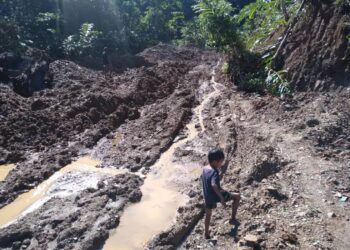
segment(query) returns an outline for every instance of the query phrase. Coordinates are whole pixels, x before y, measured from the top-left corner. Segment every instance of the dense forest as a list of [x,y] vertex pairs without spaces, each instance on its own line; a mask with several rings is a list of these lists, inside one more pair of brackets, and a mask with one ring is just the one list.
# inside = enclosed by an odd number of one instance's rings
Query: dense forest
[[249,47],[253,46],[255,41],[265,36],[279,25],[286,25],[300,4],[299,1],[287,0],[258,1],[249,3],[253,1],[219,0],[210,1],[204,0],[178,0],[174,1],[154,0],[135,0],[131,1],[109,0],[72,0],[48,0],[44,1],[32,0],[27,1],[9,0],[2,0],[0,4],[0,30],[1,34],[0,51],[12,50],[22,51],[29,47],[34,47],[48,52],[54,56],[65,56],[74,57],[95,54],[101,54],[103,47],[107,46],[110,50],[119,54],[130,53],[135,53],[159,42],[182,44],[191,44],[203,47],[223,48],[237,44],[243,39]]

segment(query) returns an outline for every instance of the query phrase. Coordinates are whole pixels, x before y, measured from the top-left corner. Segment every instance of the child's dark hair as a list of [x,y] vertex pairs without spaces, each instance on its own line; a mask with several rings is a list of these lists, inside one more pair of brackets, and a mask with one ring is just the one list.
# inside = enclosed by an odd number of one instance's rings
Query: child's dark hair
[[224,153],[222,149],[213,149],[209,151],[208,155],[208,159],[209,163],[214,162],[212,161],[217,161],[225,159],[225,157]]

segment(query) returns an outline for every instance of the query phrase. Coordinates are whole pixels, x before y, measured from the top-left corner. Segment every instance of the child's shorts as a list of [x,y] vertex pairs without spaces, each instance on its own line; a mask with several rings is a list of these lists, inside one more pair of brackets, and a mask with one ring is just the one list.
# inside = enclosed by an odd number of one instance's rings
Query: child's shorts
[[[230,192],[224,191],[220,193],[224,196],[223,197],[225,202],[227,202],[233,200],[233,196]],[[205,203],[205,208],[209,209],[213,209],[217,207],[217,203],[221,201],[217,201],[214,203]]]

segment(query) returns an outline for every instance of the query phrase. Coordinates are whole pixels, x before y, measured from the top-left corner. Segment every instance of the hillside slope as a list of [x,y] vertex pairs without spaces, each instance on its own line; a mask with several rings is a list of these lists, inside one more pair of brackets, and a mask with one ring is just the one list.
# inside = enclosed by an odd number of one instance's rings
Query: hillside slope
[[287,77],[296,90],[303,91],[311,90],[322,91],[333,90],[345,88],[350,86],[350,6],[342,6],[336,5],[333,1],[321,0],[315,0],[309,5],[288,38],[282,49],[280,66],[279,69],[287,70]]

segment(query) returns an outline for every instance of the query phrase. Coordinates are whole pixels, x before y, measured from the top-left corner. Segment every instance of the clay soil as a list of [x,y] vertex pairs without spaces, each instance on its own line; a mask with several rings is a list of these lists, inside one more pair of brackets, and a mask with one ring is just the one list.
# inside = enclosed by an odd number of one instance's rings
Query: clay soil
[[[195,119],[198,135],[175,150],[174,161],[186,167],[192,165],[203,166],[206,162],[206,154],[211,147],[223,147],[227,157],[226,170],[222,181],[224,188],[241,193],[242,199],[237,218],[239,222],[232,226],[229,222],[229,211],[220,206],[214,211],[211,230],[212,240],[203,240],[203,204],[199,174],[190,182],[186,176],[178,176],[171,181],[187,198],[187,202],[178,208],[176,218],[169,228],[159,229],[159,234],[149,241],[147,248],[154,249],[350,249],[350,211],[349,207],[350,187],[350,91],[319,93],[297,93],[292,97],[282,99],[239,92],[220,72],[222,62],[218,53],[186,47],[181,48],[160,45],[149,49],[140,54],[147,61],[146,65],[106,78],[102,72],[85,68],[68,61],[57,61],[50,64],[50,71],[53,76],[53,87],[36,93],[31,97],[23,98],[4,85],[0,90],[0,158],[1,164],[15,163],[16,167],[0,184],[0,207],[4,207],[21,194],[37,186],[67,164],[83,155],[89,154],[102,161],[100,167],[126,168],[130,173],[105,178],[98,183],[97,188],[89,188],[69,196],[52,198],[35,210],[6,227],[0,228],[0,249],[100,249],[112,230],[116,228],[128,204],[138,202],[142,195],[140,188],[143,182],[139,174],[147,175],[156,161],[177,139],[187,136],[186,124]],[[202,102],[201,117],[196,117],[194,110]],[[202,104],[205,96],[214,91],[218,92]],[[211,81],[212,72],[217,85]],[[199,118],[203,118],[204,131]]]

